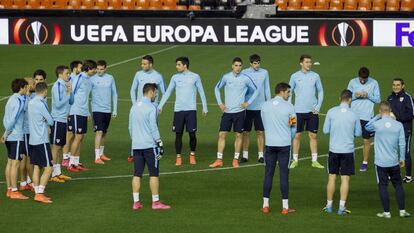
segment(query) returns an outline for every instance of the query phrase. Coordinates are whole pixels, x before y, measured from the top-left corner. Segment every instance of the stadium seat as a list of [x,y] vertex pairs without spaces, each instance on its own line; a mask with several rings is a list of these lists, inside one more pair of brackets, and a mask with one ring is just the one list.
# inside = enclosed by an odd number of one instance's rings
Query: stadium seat
[[95,0],[82,0],[82,3],[80,9],[93,9],[95,5]]
[[80,9],[82,4],[82,0],[69,0],[68,4],[67,9]]
[[190,5],[188,9],[188,10],[193,11],[199,11],[201,9],[199,5]]
[[385,0],[373,0],[372,10],[375,11],[385,11]]
[[331,0],[330,3],[330,10],[338,11],[343,10],[343,1],[341,0]]
[[303,0],[302,5],[302,9],[305,10],[313,10],[315,7],[315,0]]
[[52,0],[40,0],[40,9],[51,9],[52,7]]
[[414,0],[401,0],[401,6],[400,11],[413,11],[414,9]]
[[187,9],[186,5],[177,5],[176,10],[186,11]]
[[149,4],[150,4],[149,0],[137,0],[136,3],[136,9],[139,10],[145,10],[149,8]]
[[162,0],[149,0],[149,9],[155,10],[157,9],[161,9],[162,7]]
[[285,10],[287,9],[288,1],[289,0],[276,0],[275,3],[276,6],[278,6],[278,10]]
[[289,0],[288,3],[288,5],[287,10],[291,10],[296,11],[301,9],[302,1],[303,0]]
[[117,10],[121,9],[122,5],[122,0],[108,0],[108,10]]
[[358,6],[358,10],[361,11],[368,11],[372,9],[372,0],[359,0]]
[[13,4],[13,1],[11,0],[1,0],[0,5],[1,5],[6,9],[12,8]]
[[328,10],[329,8],[329,2],[331,1],[327,0],[316,0],[315,7],[316,10]]
[[69,0],[53,0],[51,5],[52,7],[52,9],[64,9],[68,8],[69,2]]
[[386,3],[386,11],[399,11],[400,7],[400,1],[398,0],[387,0]]
[[355,11],[357,9],[358,1],[356,0],[345,0],[344,3],[344,10],[348,10]]
[[122,0],[122,5],[121,9],[124,10],[134,10],[136,7],[136,1],[134,0]]
[[175,9],[177,5],[177,1],[175,0],[164,0],[163,2],[163,6],[168,7],[171,9]]
[[41,0],[27,0],[26,7],[26,8],[31,9],[40,9],[41,5]]
[[96,0],[94,8],[95,9],[103,10],[107,10],[109,6],[109,4],[108,0]]
[[12,8],[17,9],[24,9],[26,6],[26,0],[13,0],[13,4]]

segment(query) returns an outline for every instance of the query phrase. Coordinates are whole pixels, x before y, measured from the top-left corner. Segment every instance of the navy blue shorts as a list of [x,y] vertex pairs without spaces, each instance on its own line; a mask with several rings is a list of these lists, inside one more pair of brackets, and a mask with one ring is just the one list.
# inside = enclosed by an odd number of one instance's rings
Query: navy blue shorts
[[146,163],[148,168],[149,174],[149,176],[156,177],[160,176],[159,175],[159,160],[156,159],[156,152],[155,148],[147,148],[149,149],[145,149],[133,150],[134,166],[134,176],[141,177],[142,177],[144,170],[145,165]]
[[330,174],[334,174],[344,176],[350,176],[355,174],[355,164],[354,153],[337,153],[329,152],[328,163],[328,173]]
[[374,132],[370,132],[365,129],[365,127],[368,122],[369,121],[361,120],[360,120],[362,131],[362,135],[363,139],[369,139],[373,137],[374,137],[375,133]]
[[29,145],[30,134],[24,134],[24,145],[23,154],[27,156],[29,156],[29,153],[30,149],[29,151],[30,143]]
[[74,115],[70,115],[68,118],[68,124],[67,122],[68,131],[73,133],[80,134],[86,134],[87,132],[87,127],[88,117],[86,116]]
[[259,110],[246,110],[246,114],[244,124],[244,131],[250,132],[252,130],[253,124],[254,122],[254,127],[256,131],[264,131],[264,128],[261,116],[261,111]]
[[59,122],[55,121],[53,126],[49,127],[51,128],[50,140],[51,144],[53,144],[59,146],[64,146],[66,143],[66,139],[67,123]]
[[297,132],[299,133],[305,131],[305,130],[316,134],[318,132],[319,122],[319,118],[318,114],[314,114],[311,112],[309,113],[296,113],[297,119]]
[[93,112],[94,130],[94,132],[99,131],[103,131],[101,132],[106,133],[109,127],[110,122],[112,114],[110,113],[97,112]]
[[389,167],[384,167],[376,166],[376,172],[377,184],[384,185],[388,185],[388,183],[390,180],[392,184],[395,185],[399,184],[400,186],[402,183],[402,177],[401,179],[400,168],[398,164],[397,166]]
[[178,133],[183,133],[184,131],[184,126],[186,127],[186,131],[190,133],[196,132],[197,130],[197,116],[196,111],[181,111],[177,112],[174,112],[174,117],[173,122],[172,131]]
[[46,144],[32,145],[31,148],[31,156],[34,158],[32,159],[33,163],[31,164],[36,165],[42,167],[49,167],[53,166],[52,156],[50,144],[48,143],[44,143]]
[[220,127],[219,131],[223,131],[230,132],[233,126],[233,131],[238,133],[242,133],[244,130],[244,124],[246,112],[244,111],[236,113],[223,113],[221,120]]
[[8,154],[8,158],[12,160],[22,160],[22,156],[24,153],[25,148],[24,143],[24,141],[7,141],[5,142]]

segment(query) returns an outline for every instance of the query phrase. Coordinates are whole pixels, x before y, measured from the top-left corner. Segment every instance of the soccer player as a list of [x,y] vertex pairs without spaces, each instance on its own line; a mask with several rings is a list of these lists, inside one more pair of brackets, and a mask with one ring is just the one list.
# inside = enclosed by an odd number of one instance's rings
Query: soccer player
[[392,112],[396,118],[396,120],[402,123],[404,128],[406,145],[405,164],[406,169],[405,172],[405,177],[403,178],[403,182],[408,183],[412,183],[412,165],[410,152],[411,146],[412,128],[412,124],[414,116],[414,109],[413,100],[411,96],[405,90],[404,80],[400,78],[395,78],[392,83],[392,93],[387,99],[391,106]]
[[6,144],[8,155],[7,165],[5,171],[7,187],[7,191],[6,196],[12,199],[26,200],[28,197],[19,192],[17,188],[17,179],[20,161],[24,153],[24,135],[23,131],[24,111],[25,102],[26,100],[25,95],[27,91],[28,82],[23,79],[16,79],[11,82],[11,87],[13,94],[8,100],[5,109],[5,113],[3,119],[3,123],[5,131],[1,139],[1,142]]
[[129,131],[132,141],[132,145],[134,161],[134,174],[132,180],[133,204],[133,210],[141,209],[143,206],[140,201],[139,197],[139,193],[141,185],[141,180],[145,165],[147,165],[150,177],[149,182],[152,195],[152,209],[168,209],[172,208],[159,200],[159,161],[164,152],[163,145],[161,140],[157,123],[157,107],[152,103],[155,101],[157,94],[157,85],[148,83],[143,86],[143,97],[131,107],[129,118]]
[[192,166],[196,164],[196,145],[197,141],[196,137],[197,123],[197,114],[196,112],[197,108],[196,103],[198,90],[201,99],[203,111],[203,115],[206,116],[208,111],[207,107],[207,103],[200,76],[197,74],[189,70],[190,65],[188,57],[180,57],[176,59],[176,69],[178,73],[172,77],[166,92],[163,96],[159,106],[159,111],[162,112],[163,107],[175,88],[176,90],[176,99],[174,107],[174,115],[172,131],[176,133],[175,145],[176,153],[176,166],[182,166],[182,160],[181,156],[182,150],[182,139],[185,127],[190,139],[190,151],[189,162]]
[[[53,125],[53,119],[48,110],[46,99],[48,91],[48,87],[46,83],[42,82],[37,84],[35,88],[36,96],[30,101],[28,106],[29,120],[30,136],[29,143],[32,148],[33,163],[34,163],[33,179],[35,194],[34,200],[40,202],[47,204],[52,203],[52,200],[44,194],[45,189],[53,169],[52,170],[53,163],[51,150],[49,142],[49,127]],[[41,175],[41,169],[45,169]]]
[[[368,132],[375,132],[374,143],[374,149],[377,180],[380,197],[384,211],[383,213],[378,213],[377,216],[383,218],[391,218],[390,209],[389,196],[387,188],[389,179],[396,191],[396,197],[400,212],[400,217],[410,217],[409,213],[405,211],[405,203],[404,193],[400,171],[400,167],[404,167],[405,163],[406,146],[405,139],[404,128],[402,124],[391,117],[391,109],[390,104],[386,101],[380,102],[379,110],[380,114],[375,117],[367,123],[365,127]],[[398,148],[400,156],[398,157]]]
[[368,167],[368,163],[370,152],[371,147],[371,143],[370,138],[374,136],[373,132],[368,132],[365,128],[365,126],[368,122],[374,115],[374,106],[376,103],[380,103],[381,99],[379,86],[377,81],[369,76],[370,73],[367,67],[361,67],[358,72],[358,76],[350,81],[347,89],[353,93],[353,102],[351,108],[360,118],[361,125],[362,131],[362,135],[364,143],[363,148],[363,161],[360,167],[360,171],[363,172],[367,171]]
[[69,80],[69,67],[62,65],[56,66],[56,75],[58,79],[54,84],[52,88],[52,109],[51,114],[53,118],[54,122],[52,128],[51,126],[50,142],[52,145],[51,149],[54,163],[51,181],[63,183],[67,180],[71,180],[71,177],[62,174],[61,169],[62,155],[63,157],[62,150],[63,147],[66,143],[67,119],[69,114],[70,108],[74,101],[74,96],[72,90],[72,86]]
[[[246,111],[246,115],[244,124],[243,141],[243,155],[240,160],[240,164],[248,161],[249,134],[252,129],[253,123],[255,128],[256,132],[258,151],[258,161],[263,164],[264,160],[263,156],[264,144],[264,129],[262,119],[260,113],[261,105],[266,101],[271,99],[271,94],[269,80],[269,75],[267,70],[260,67],[261,63],[261,59],[259,55],[254,54],[249,57],[250,63],[250,68],[245,69],[241,72],[246,74],[252,78],[256,84],[259,90],[259,94],[253,102],[248,107]],[[249,91],[245,99],[249,99],[253,92]]]
[[[73,141],[74,135],[71,129],[70,131],[68,127],[68,130],[66,134],[66,143],[63,148],[63,157],[62,166],[64,167],[68,167],[69,165],[71,153],[70,154],[70,149]],[[69,81],[70,81],[72,86],[73,86],[73,82],[72,82],[82,71],[82,65],[83,65],[81,61],[75,60],[70,63],[70,65],[71,73],[69,77]],[[72,87],[72,92],[74,91]]]
[[[157,84],[158,89],[163,95],[165,92],[165,87],[162,75],[153,68],[154,61],[153,57],[149,55],[145,55],[141,61],[141,70],[136,72],[133,81],[130,91],[131,100],[133,105],[136,101],[140,101],[143,95],[143,88],[146,83],[153,83]],[[158,97],[157,95],[155,103],[156,105],[158,102]]]
[[263,121],[265,136],[265,175],[263,187],[263,206],[262,211],[265,215],[270,212],[269,203],[270,194],[272,187],[274,172],[275,174],[276,162],[279,165],[280,189],[282,196],[282,214],[286,215],[295,211],[294,209],[289,208],[288,200],[289,186],[289,172],[290,152],[291,144],[296,132],[296,115],[293,105],[288,101],[290,94],[290,86],[286,83],[280,83],[276,85],[275,91],[276,97],[264,103],[261,109],[261,116]]
[[89,170],[80,163],[80,152],[81,144],[83,140],[84,136],[87,132],[87,123],[90,118],[89,107],[89,97],[92,85],[90,79],[94,75],[96,71],[97,66],[95,61],[91,60],[85,60],[82,67],[83,72],[72,80],[73,89],[74,97],[74,102],[70,110],[68,122],[68,130],[71,130],[73,135],[75,135],[70,149],[71,155],[69,164],[68,169],[71,172],[77,172]]
[[29,190],[34,191],[34,190],[31,184],[33,171],[33,166],[31,163],[30,156],[29,141],[30,135],[28,119],[28,114],[27,109],[29,101],[35,97],[34,88],[35,84],[32,77],[27,77],[23,79],[25,79],[28,84],[26,93],[24,97],[25,98],[24,115],[23,127],[24,139],[24,156],[22,156],[22,160],[20,162],[20,168],[19,166],[20,174],[20,184],[19,191]]
[[44,70],[40,69],[39,69],[34,72],[33,77],[35,84],[42,82],[45,82],[46,80],[46,72]]
[[[225,146],[225,140],[227,135],[231,130],[232,126],[236,136],[234,147],[235,147],[234,158],[232,164],[233,167],[238,167],[239,165],[238,161],[242,147],[242,133],[244,129],[245,113],[245,109],[252,103],[259,93],[257,86],[251,78],[245,74],[241,73],[242,65],[242,59],[238,57],[234,57],[232,64],[232,71],[224,75],[217,84],[215,88],[215,96],[218,104],[223,114],[221,120],[219,132],[217,158],[209,167],[213,168],[222,167],[223,165],[222,159]],[[249,87],[255,91],[246,103],[246,94]],[[225,86],[225,104],[222,103],[220,91]]]
[[[104,161],[108,161],[111,159],[104,154],[104,147],[106,139],[107,130],[110,124],[111,116],[114,118],[117,116],[117,99],[118,97],[114,77],[106,72],[107,63],[103,60],[99,60],[97,63],[97,73],[91,78],[92,88],[92,102],[91,100],[93,119],[94,123],[95,139],[95,164],[104,164]],[[113,103],[113,108],[112,108],[111,103]],[[112,102],[110,101],[112,96]]]
[[[319,124],[319,116],[318,116],[323,100],[324,95],[322,83],[319,75],[311,70],[312,64],[311,56],[304,54],[299,59],[301,68],[302,69],[291,75],[289,85],[290,85],[295,96],[295,109],[297,116],[297,132],[293,142],[293,160],[289,168],[294,168],[298,166],[298,160],[300,147],[301,135],[304,130],[308,131],[312,161],[312,167],[321,169],[324,168],[317,160],[318,156],[317,149],[317,135]],[[315,96],[317,91],[317,97]]]
[[323,127],[323,134],[330,134],[328,165],[328,171],[329,175],[327,187],[327,204],[323,211],[328,213],[332,213],[332,206],[337,174],[341,176],[340,199],[337,215],[344,215],[351,212],[345,208],[345,206],[348,194],[350,176],[355,175],[354,158],[354,141],[355,137],[359,137],[362,133],[359,118],[350,108],[352,100],[352,92],[348,90],[344,90],[341,94],[341,101],[340,105],[332,108],[327,113]]

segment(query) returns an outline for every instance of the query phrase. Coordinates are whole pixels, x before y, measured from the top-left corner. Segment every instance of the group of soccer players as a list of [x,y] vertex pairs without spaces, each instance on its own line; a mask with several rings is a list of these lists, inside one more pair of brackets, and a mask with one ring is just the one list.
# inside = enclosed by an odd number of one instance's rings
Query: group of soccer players
[[[47,103],[48,86],[45,82],[46,74],[43,70],[36,71],[32,78],[16,79],[11,84],[13,94],[7,102],[3,121],[5,130],[1,140],[6,143],[9,158],[6,168],[7,196],[13,199],[29,199],[17,188],[17,179],[20,173],[20,190],[34,189],[35,193],[34,201],[52,203],[51,198],[45,195],[45,188],[49,180],[63,183],[71,177],[62,174],[61,166],[65,166],[70,173],[88,170],[80,161],[80,148],[87,130],[87,123],[90,118],[89,107],[90,93],[95,135],[95,164],[103,164],[110,159],[104,153],[105,140],[111,117],[117,117],[117,92],[114,78],[106,72],[107,65],[105,61],[72,61],[69,67],[62,65],[56,68],[57,79],[52,88],[52,109],[50,113]],[[249,134],[254,125],[257,137],[258,153],[258,162],[265,163],[265,174],[263,188],[263,213],[270,213],[269,201],[276,165],[280,167],[280,188],[282,195],[282,215],[296,211],[288,205],[289,181],[289,169],[298,168],[301,133],[308,131],[311,155],[311,166],[320,169],[325,167],[318,162],[317,136],[319,125],[319,113],[324,97],[322,81],[318,74],[311,70],[312,62],[311,55],[302,55],[299,60],[300,70],[292,74],[289,83],[279,82],[274,89],[275,98],[271,97],[270,79],[267,70],[260,67],[261,59],[259,55],[254,54],[249,57],[250,67],[243,70],[242,58],[237,57],[232,60],[231,71],[223,75],[215,87],[215,96],[222,113],[218,136],[217,159],[208,167],[215,168],[222,167],[227,134],[233,130],[235,134],[233,167],[237,168],[239,164],[249,162]],[[387,100],[382,102],[377,81],[370,77],[367,67],[361,67],[356,78],[350,81],[348,87],[340,94],[341,104],[328,111],[322,131],[330,136],[328,166],[327,203],[324,210],[331,214],[336,176],[341,175],[341,191],[338,214],[343,215],[351,212],[345,208],[349,187],[349,177],[355,174],[354,138],[362,135],[364,142],[363,150],[364,158],[360,168],[361,173],[367,171],[371,144],[370,138],[375,136],[375,166],[380,196],[385,211],[377,216],[391,218],[387,188],[389,179],[395,188],[401,216],[406,217],[410,215],[405,210],[402,182],[412,183],[410,154],[412,123],[414,115],[413,99],[404,90],[404,80],[397,78],[393,80],[393,92]],[[167,209],[171,207],[159,200],[159,162],[164,152],[163,144],[158,127],[157,120],[174,89],[176,94],[172,130],[175,134],[176,166],[182,166],[182,139],[185,127],[190,139],[189,165],[196,165],[197,127],[197,91],[200,96],[204,117],[209,113],[201,77],[190,70],[190,60],[186,57],[176,58],[176,73],[172,77],[166,90],[162,75],[154,69],[154,58],[147,54],[141,61],[141,70],[136,73],[130,90],[132,105],[129,116],[129,131],[132,142],[130,162],[134,162],[134,175],[132,180],[133,198],[133,210],[142,209],[139,194],[144,167],[148,166],[153,209]],[[380,104],[380,114],[374,117],[374,104]],[[406,166],[406,176],[401,180],[400,167]],[[219,91],[224,87],[224,103]],[[162,95],[159,105],[158,100],[160,91]]]
[[[117,116],[117,95],[114,77],[105,72],[107,64],[104,60],[95,61],[86,59],[84,62],[74,61],[69,66],[61,65],[57,66],[55,71],[57,79],[53,84],[51,97],[52,107],[50,112],[47,102],[48,92],[48,84],[46,84],[46,72],[42,70],[37,70],[32,77],[13,80],[11,84],[13,95],[9,98],[5,108],[5,113],[3,121],[5,131],[1,139],[6,145],[8,153],[8,160],[5,173],[7,182],[7,197],[13,200],[25,200],[30,198],[19,191],[29,190],[35,192],[34,200],[47,204],[52,203],[52,199],[45,195],[45,188],[49,180],[62,183],[72,178],[61,173],[61,166],[67,167],[68,172],[78,172],[88,170],[80,161],[80,149],[84,136],[87,132],[87,122],[90,117],[89,108],[89,97],[92,92],[92,108],[94,129],[96,133],[95,140],[95,164],[102,164],[111,159],[104,155],[104,147],[106,134],[111,118]],[[17,186],[17,179],[20,174],[20,187]]]

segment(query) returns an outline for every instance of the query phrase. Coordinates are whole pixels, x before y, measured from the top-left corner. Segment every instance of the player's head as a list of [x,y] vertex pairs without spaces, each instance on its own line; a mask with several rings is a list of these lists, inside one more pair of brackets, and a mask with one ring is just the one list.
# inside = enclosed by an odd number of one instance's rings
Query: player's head
[[39,95],[45,97],[47,96],[48,88],[47,84],[43,82],[39,83],[37,83],[35,87],[35,88],[36,95]]
[[260,68],[260,64],[261,60],[260,56],[256,54],[254,54],[249,57],[250,65],[253,69],[258,70]]
[[385,116],[390,115],[391,111],[391,107],[389,102],[387,101],[382,101],[379,106],[379,114],[380,112],[381,116]]
[[405,84],[403,79],[399,78],[394,78],[392,84],[392,89],[394,93],[400,93],[405,88]]
[[232,71],[237,74],[239,74],[241,72],[242,68],[242,59],[239,57],[235,57],[232,62]]
[[70,64],[70,68],[71,72],[75,74],[75,75],[79,74],[82,70],[82,65],[83,65],[81,61],[77,60],[73,61]]
[[359,70],[358,74],[360,83],[363,84],[364,84],[368,81],[369,73],[370,75],[369,70],[369,69],[365,67],[361,67]]
[[300,63],[301,69],[305,71],[309,71],[311,69],[312,65],[312,59],[310,55],[306,54],[302,54],[300,57]]
[[349,90],[346,89],[342,91],[340,97],[342,103],[345,103],[350,104],[352,101],[352,92]]
[[25,77],[24,80],[28,83],[27,88],[27,94],[33,93],[34,91],[35,86],[34,79],[31,77]]
[[278,83],[275,88],[275,93],[276,95],[281,97],[285,100],[288,100],[290,96],[291,90],[291,86],[289,84],[282,82],[280,83]]
[[95,61],[93,60],[87,59],[89,60],[85,60],[83,63],[82,69],[89,77],[94,75],[96,73],[96,69],[97,65]]
[[17,93],[22,94],[20,95],[26,94],[27,90],[28,82],[24,79],[18,78],[20,79],[17,79],[13,80],[11,84],[11,88],[13,93]]
[[183,57],[178,57],[176,60],[176,68],[177,72],[179,72],[180,73],[185,71],[188,70],[190,65],[188,57],[187,57],[181,56]]
[[143,95],[148,98],[153,102],[155,101],[158,92],[157,90],[158,88],[156,84],[154,83],[148,83],[144,85],[143,90]]
[[147,71],[151,70],[153,65],[153,63],[154,61],[152,56],[150,55],[145,55],[143,58],[142,56],[141,65],[142,70]]
[[69,67],[68,67],[64,65],[60,65],[58,66],[57,66],[55,70],[56,74],[57,77],[67,82],[68,80],[69,82]]
[[100,76],[101,76],[105,73],[107,65],[107,64],[105,60],[98,60],[97,63],[96,73]]
[[40,69],[39,69],[35,71],[33,75],[34,80],[35,84],[42,82],[45,82],[46,78],[46,72],[44,70]]

